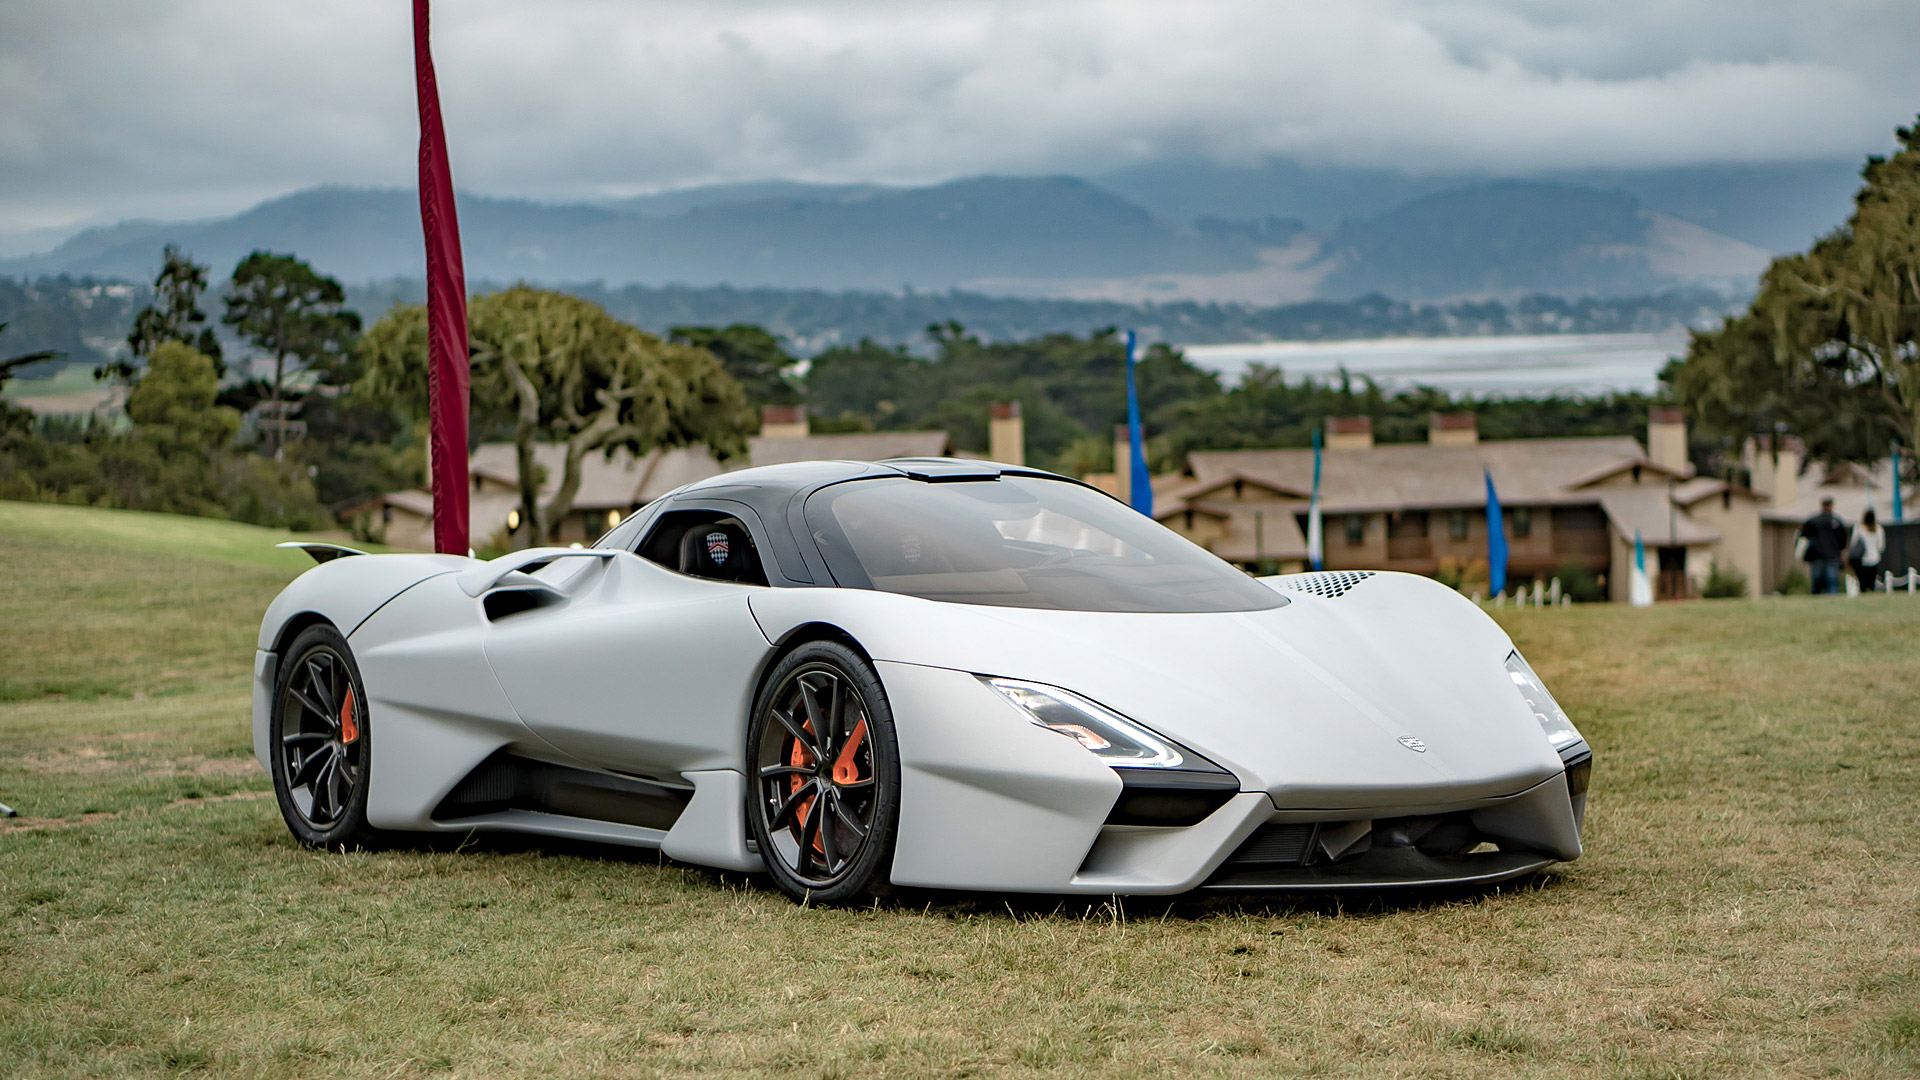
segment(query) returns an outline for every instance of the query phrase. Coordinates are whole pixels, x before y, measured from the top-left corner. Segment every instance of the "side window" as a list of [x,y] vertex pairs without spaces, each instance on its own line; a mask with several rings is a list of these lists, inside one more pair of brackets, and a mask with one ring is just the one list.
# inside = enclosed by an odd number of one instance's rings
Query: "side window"
[[652,526],[637,550],[640,556],[675,571],[695,577],[764,586],[769,584],[762,559],[750,531],[739,518],[717,510],[684,510],[665,513]]

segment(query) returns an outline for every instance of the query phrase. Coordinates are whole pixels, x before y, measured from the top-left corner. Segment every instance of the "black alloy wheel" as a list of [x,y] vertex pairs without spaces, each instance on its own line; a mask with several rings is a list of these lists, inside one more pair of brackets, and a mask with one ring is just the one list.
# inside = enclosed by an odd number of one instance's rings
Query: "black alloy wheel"
[[899,764],[891,712],[875,671],[856,651],[836,642],[820,641],[799,646],[774,668],[757,701],[748,732],[749,828],[775,882],[794,898],[813,903],[844,905],[887,893],[899,805]]
[[270,726],[272,777],[281,813],[294,837],[309,846],[342,848],[357,844],[370,844],[377,834],[365,823],[371,748],[367,705],[359,674],[344,638],[331,626],[313,626],[302,632],[281,656]]

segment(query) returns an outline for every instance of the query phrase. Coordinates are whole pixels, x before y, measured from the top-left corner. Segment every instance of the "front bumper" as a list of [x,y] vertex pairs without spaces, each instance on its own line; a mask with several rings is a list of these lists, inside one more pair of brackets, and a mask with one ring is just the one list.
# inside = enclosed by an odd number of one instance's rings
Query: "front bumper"
[[[895,884],[952,889],[1078,894],[1178,894],[1199,888],[1276,889],[1366,888],[1497,881],[1578,856],[1584,795],[1570,793],[1568,770],[1514,793],[1426,792],[1432,801],[1417,805],[1281,810],[1266,791],[1240,791],[1192,826],[1110,824],[1124,788],[1116,772],[1066,738],[1034,726],[971,674],[882,661],[879,666],[895,715],[914,718],[898,726],[904,787],[893,877]],[[1280,834],[1294,837],[1294,854],[1251,859],[1249,845]]]
[[1204,886],[1211,889],[1248,890],[1328,890],[1488,884],[1532,873],[1555,861],[1579,856],[1578,815],[1564,774],[1511,798],[1485,806],[1420,815],[1336,820],[1290,820],[1270,822],[1254,832],[1220,864]]

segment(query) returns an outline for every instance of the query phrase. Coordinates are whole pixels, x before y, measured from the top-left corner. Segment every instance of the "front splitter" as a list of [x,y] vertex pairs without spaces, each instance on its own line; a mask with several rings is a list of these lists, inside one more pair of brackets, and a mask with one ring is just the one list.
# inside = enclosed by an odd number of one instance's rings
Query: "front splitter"
[[1396,848],[1376,848],[1355,859],[1335,864],[1256,871],[1218,876],[1201,887],[1211,890],[1313,891],[1479,885],[1496,883],[1535,873],[1557,860],[1534,852],[1494,852],[1457,856],[1430,856],[1410,847]]

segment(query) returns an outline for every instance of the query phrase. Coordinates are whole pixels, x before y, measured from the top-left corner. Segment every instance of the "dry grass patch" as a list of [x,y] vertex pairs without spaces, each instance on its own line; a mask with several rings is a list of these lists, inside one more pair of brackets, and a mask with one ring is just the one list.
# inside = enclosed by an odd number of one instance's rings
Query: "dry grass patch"
[[[1905,839],[1920,771],[1920,605],[1901,598],[1511,613],[1504,620],[1597,747],[1588,857],[1506,891],[1393,897],[1067,902],[1049,898],[920,894],[861,911],[802,910],[761,885],[610,849],[504,840],[343,855],[306,852],[290,843],[260,775],[247,773],[247,673],[256,619],[286,572],[104,547],[92,551],[9,532],[0,514],[0,560],[32,571],[0,604],[0,681],[43,690],[0,703],[0,796],[28,816],[0,829],[0,1076],[772,1076],[1899,1077],[1920,1074],[1920,862]],[[45,691],[85,677],[100,682],[88,695]],[[57,646],[36,633],[45,619],[59,622]]]

